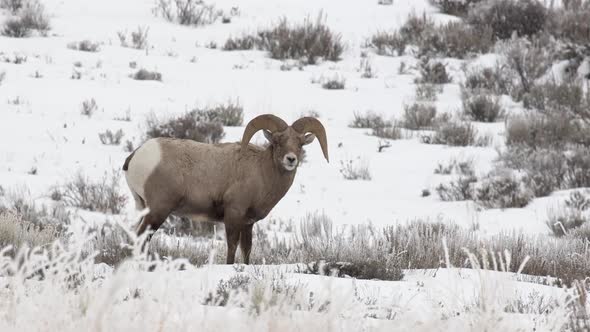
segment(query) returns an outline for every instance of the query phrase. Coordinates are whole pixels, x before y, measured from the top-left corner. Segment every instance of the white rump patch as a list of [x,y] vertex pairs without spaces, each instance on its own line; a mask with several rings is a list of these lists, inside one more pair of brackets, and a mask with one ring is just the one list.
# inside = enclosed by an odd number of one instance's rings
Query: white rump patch
[[136,193],[143,198],[145,198],[145,184],[150,175],[151,175],[162,159],[161,149],[160,145],[156,139],[151,139],[145,143],[136,151],[129,164],[128,171],[125,172],[126,179],[129,186]]

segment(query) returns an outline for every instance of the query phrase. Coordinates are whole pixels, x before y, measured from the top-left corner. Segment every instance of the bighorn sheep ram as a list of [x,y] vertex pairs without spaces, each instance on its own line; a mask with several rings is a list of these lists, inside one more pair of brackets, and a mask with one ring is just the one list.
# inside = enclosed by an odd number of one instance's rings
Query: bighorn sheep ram
[[[245,128],[241,143],[205,144],[190,140],[163,138],[149,139],[126,159],[123,167],[128,185],[133,195],[138,211],[148,208],[149,212],[139,222],[137,230],[138,236],[148,230],[152,233],[158,229],[170,214],[189,217],[194,220],[223,221],[225,225],[227,244],[227,264],[234,264],[237,246],[239,241],[245,265],[249,263],[252,241],[252,229],[254,223],[266,217],[287,192],[292,185],[301,156],[303,145],[310,144],[317,136],[325,159],[329,162],[326,132],[319,120],[311,117],[300,118],[290,126],[277,116],[266,114],[252,119]],[[248,143],[254,134],[260,130],[264,130],[264,135],[270,143],[266,149]]]

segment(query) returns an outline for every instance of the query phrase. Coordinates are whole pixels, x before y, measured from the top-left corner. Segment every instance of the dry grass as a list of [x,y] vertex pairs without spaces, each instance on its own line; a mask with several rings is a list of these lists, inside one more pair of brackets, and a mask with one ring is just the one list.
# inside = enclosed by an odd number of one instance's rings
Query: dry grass
[[119,192],[120,174],[114,170],[110,176],[104,175],[103,178],[96,182],[92,181],[81,173],[79,173],[71,180],[61,187],[63,201],[66,205],[92,211],[98,211],[104,213],[108,213],[117,214],[121,212],[127,201],[127,197]]
[[60,230],[49,224],[42,227],[37,224],[22,219],[20,215],[15,212],[8,211],[4,211],[0,213],[0,250],[8,246],[12,246],[11,252],[13,255],[25,248],[42,248],[49,245],[58,239],[61,235]]

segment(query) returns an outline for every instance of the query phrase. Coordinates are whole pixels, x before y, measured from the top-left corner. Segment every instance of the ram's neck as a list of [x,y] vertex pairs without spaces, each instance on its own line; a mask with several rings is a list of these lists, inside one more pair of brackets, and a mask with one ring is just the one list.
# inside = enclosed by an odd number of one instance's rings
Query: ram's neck
[[284,196],[287,193],[293,182],[296,174],[296,169],[292,171],[287,171],[276,165],[273,159],[273,154],[272,147],[269,147],[261,153],[260,158],[263,160],[260,160],[262,177],[263,178],[264,190],[261,199],[257,205],[260,205],[260,215],[261,213],[263,218]]

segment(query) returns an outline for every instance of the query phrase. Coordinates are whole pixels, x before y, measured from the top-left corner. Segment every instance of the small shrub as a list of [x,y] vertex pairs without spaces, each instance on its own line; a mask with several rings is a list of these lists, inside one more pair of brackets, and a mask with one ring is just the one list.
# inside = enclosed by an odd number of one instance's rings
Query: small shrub
[[369,59],[365,58],[362,58],[360,62],[359,70],[361,73],[361,78],[364,78],[369,79],[377,77],[376,72],[375,72]]
[[484,122],[495,122],[500,118],[504,116],[504,112],[500,105],[498,98],[492,95],[479,93],[473,94],[468,91],[463,91],[462,96],[463,112],[465,116],[475,121]]
[[446,84],[451,82],[451,80],[447,73],[446,69],[446,65],[441,62],[435,61],[431,61],[428,57],[423,57],[419,63],[420,74],[420,78],[417,79],[417,83],[442,84]]
[[322,87],[325,89],[330,90],[340,90],[345,88],[345,79],[342,77],[335,77],[327,80],[322,83]]
[[153,117],[148,119],[147,126],[146,139],[160,137],[166,137],[184,139],[191,139],[199,142],[212,143],[218,143],[224,136],[223,126],[218,122],[211,122],[203,121],[197,111],[192,111],[164,122],[159,121]]
[[459,159],[452,159],[445,165],[439,163],[437,167],[434,171],[435,174],[446,175],[454,174],[458,174],[464,176],[472,177],[475,176],[475,171],[473,159],[457,160]]
[[469,70],[465,70],[466,79],[463,85],[463,87],[470,90],[483,91],[489,92],[495,95],[510,95],[513,88],[512,77],[513,76],[507,73],[509,71],[506,65],[497,64],[494,68],[488,68]]
[[6,77],[6,71],[1,71],[0,74],[0,84],[1,86]]
[[539,38],[533,38],[530,40],[524,38],[519,39],[507,42],[502,52],[506,58],[507,69],[509,70],[511,77],[515,77],[517,84],[512,90],[512,97],[518,100],[522,100],[523,96],[530,92],[536,80],[540,78],[546,73],[553,63],[553,51],[551,45],[546,45],[544,41]]
[[131,32],[130,39],[127,31],[121,31],[117,32],[121,46],[130,48],[139,49],[148,49],[148,39],[149,27],[144,27],[138,26],[136,30]]
[[546,31],[560,40],[565,40],[569,42],[582,45],[590,43],[590,7],[587,1],[585,6],[580,4],[569,8],[558,8],[550,9],[548,17]]
[[262,47],[260,44],[260,40],[256,36],[248,35],[244,35],[241,37],[231,37],[227,39],[222,49],[226,51],[245,50],[250,50]]
[[129,140],[126,140],[124,148],[124,151],[130,153],[134,151],[135,149],[133,142]]
[[215,9],[214,5],[208,5],[199,0],[157,0],[153,10],[154,15],[164,17],[167,21],[177,23],[183,25],[187,25],[200,26],[213,24],[223,15],[222,11]]
[[506,144],[509,146],[523,145],[534,149],[538,148],[561,147],[569,143],[584,143],[587,139],[586,135],[587,131],[579,124],[572,121],[568,117],[561,115],[542,115],[533,113],[520,116],[511,117],[506,123]]
[[63,234],[66,228],[70,223],[70,214],[65,208],[63,204],[57,204],[48,207],[47,205],[38,206],[33,199],[31,199],[30,195],[23,191],[17,191],[10,193],[4,201],[7,205],[0,205],[0,214],[4,212],[16,213],[19,217],[37,227],[40,229],[49,228],[53,229],[56,232]]
[[384,120],[382,116],[375,113],[371,111],[369,111],[364,114],[355,112],[353,121],[349,125],[349,127],[354,128],[369,128],[373,129],[386,127],[391,126],[390,121]]
[[449,0],[431,0],[430,2],[440,9],[441,12],[446,14],[460,16],[465,16],[468,12],[469,9],[482,0],[467,0],[463,1]]
[[453,121],[441,124],[437,127],[431,141],[432,144],[443,144],[453,146],[468,146],[476,144],[477,136],[477,130],[470,123]]
[[415,50],[419,56],[464,58],[472,54],[484,53],[488,52],[494,43],[493,36],[491,29],[486,29],[478,30],[468,25],[461,22],[451,22],[438,26],[425,14],[421,16],[414,14],[410,14],[407,20],[404,24],[398,31],[388,32],[378,32],[372,36],[368,44],[375,49],[378,54],[389,56],[399,56],[403,55],[409,45],[415,46]]
[[301,60],[307,64],[316,64],[319,59],[334,61],[338,61],[344,49],[340,35],[333,32],[325,25],[323,16],[320,14],[315,22],[311,21],[308,17],[302,24],[293,26],[288,23],[286,19],[282,19],[279,24],[272,28],[258,33],[260,40],[261,48],[269,52],[271,58],[280,60],[289,59]]
[[572,80],[559,83],[551,81],[540,84],[536,84],[530,88],[529,94],[524,96],[523,103],[526,108],[533,109],[540,112],[556,116],[565,116],[572,119],[579,119],[590,122],[590,93],[585,92],[585,88],[582,82],[577,80]]
[[427,104],[417,103],[409,105],[404,105],[404,117],[402,121],[403,125],[408,129],[415,130],[431,127],[435,118],[436,114],[436,110],[435,106]]
[[[397,123],[392,125],[390,125],[383,127],[376,127],[372,129],[371,135],[374,136],[385,139],[397,140],[402,138],[402,130]],[[380,152],[385,148],[390,146],[388,145],[380,145],[379,152]]]
[[494,43],[493,33],[491,29],[485,27],[480,30],[474,28],[462,22],[450,22],[423,34],[419,42],[419,55],[446,57],[463,59],[470,55],[486,53],[493,47]]
[[132,78],[136,80],[141,80],[162,81],[162,74],[158,72],[154,71],[150,71],[142,68],[132,75]]
[[426,101],[433,102],[437,100],[437,94],[441,92],[440,86],[438,86],[434,84],[422,83],[418,83],[420,84],[416,84],[415,95],[416,93],[416,100],[421,101]]
[[403,55],[407,46],[409,41],[405,38],[398,32],[378,32],[371,37],[370,44],[371,47],[375,48],[377,54],[387,56],[399,56]]
[[481,31],[487,27],[491,27],[495,37],[501,39],[510,39],[515,32],[518,36],[531,36],[544,29],[547,16],[546,10],[542,3],[535,0],[498,0],[489,2],[481,2],[469,11],[467,21],[476,27]]
[[569,196],[564,202],[565,206],[569,208],[581,211],[585,211],[589,209],[590,209],[590,198],[581,191],[577,190],[578,191],[572,191]]
[[566,235],[572,231],[579,228],[587,223],[589,219],[589,216],[581,211],[574,209],[566,208],[562,208],[557,211],[551,210],[548,213],[548,220],[545,222],[555,236],[562,236]]
[[12,14],[16,14],[22,8],[23,8],[25,0],[1,0],[0,3],[0,8],[5,8],[9,10]]
[[105,145],[119,145],[124,135],[123,131],[120,128],[117,132],[113,133],[112,131],[108,130],[107,130],[103,133],[99,133],[99,138],[102,144]]
[[371,177],[368,166],[367,164],[362,162],[358,165],[354,160],[350,159],[349,160],[341,161],[339,170],[340,172],[346,180],[371,180]]
[[446,184],[441,184],[435,188],[436,191],[439,197],[442,201],[457,201],[474,200],[474,185],[478,179],[473,175],[469,176],[462,176],[457,179]]
[[565,187],[564,189],[571,188],[581,188],[590,187],[590,148],[586,147],[577,147],[565,153],[565,161],[566,171],[564,175]]
[[533,193],[530,189],[526,187],[524,183],[513,175],[508,172],[499,173],[499,174],[486,176],[477,187],[475,193],[475,201],[487,208],[499,208],[503,209],[508,208],[521,208],[526,206],[534,197]]
[[2,31],[2,35],[18,38],[28,37],[34,29],[43,35],[45,35],[50,28],[49,18],[46,13],[43,5],[37,0],[26,0],[16,12],[14,17],[8,19],[4,24]]
[[68,48],[73,50],[77,50],[87,52],[97,52],[101,49],[99,43],[93,42],[89,40],[83,40],[83,41],[71,43],[67,45]]
[[116,268],[119,265],[126,259],[132,256],[132,248],[130,244],[130,239],[127,233],[119,224],[111,222],[106,222],[101,225],[89,230],[90,235],[93,235],[88,241],[89,252],[95,253],[94,260],[94,264],[98,264],[103,263]]
[[91,100],[86,100],[82,102],[81,109],[81,114],[85,116],[91,117],[98,109],[98,106],[94,98],[89,99]]
[[219,104],[210,108],[198,109],[193,110],[199,122],[210,122],[219,123],[225,126],[241,126],[243,123],[243,107],[239,103],[239,101],[235,102],[230,100],[225,104]]
[[80,173],[62,187],[63,196],[63,200],[66,205],[92,211],[98,211],[104,213],[108,213],[119,214],[123,209],[127,201],[127,197],[119,192],[119,173],[113,172],[109,179],[106,175],[96,183],[91,181]]

